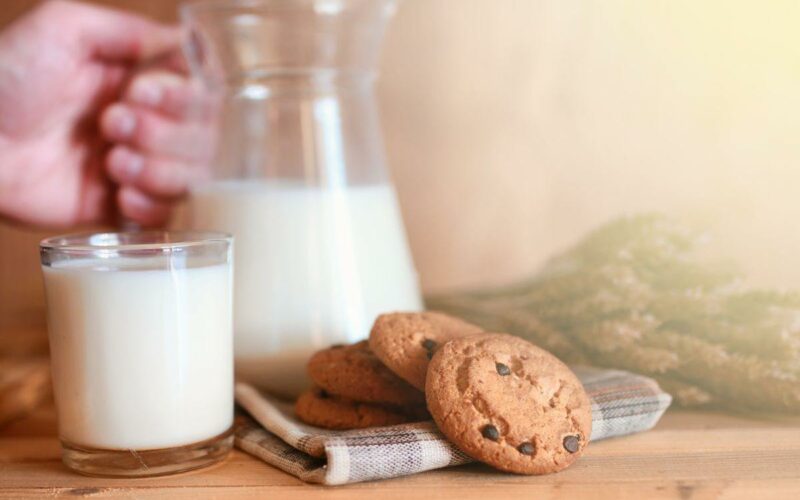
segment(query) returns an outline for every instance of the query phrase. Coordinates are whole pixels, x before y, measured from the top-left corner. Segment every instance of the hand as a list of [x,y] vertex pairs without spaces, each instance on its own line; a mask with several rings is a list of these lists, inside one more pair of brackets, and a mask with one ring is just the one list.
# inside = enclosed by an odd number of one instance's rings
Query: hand
[[183,196],[191,182],[207,176],[215,143],[212,121],[216,107],[210,96],[196,84],[174,73],[156,69],[136,75],[121,100],[108,106],[102,113],[100,122],[102,135],[114,144],[106,156],[105,169],[109,178],[119,186],[116,199],[120,213],[128,219],[146,226],[161,225],[168,219],[173,201]]
[[62,0],[48,2],[20,19],[0,35],[0,215],[16,222],[47,226],[69,226],[85,223],[112,222],[120,215],[144,225],[163,224],[168,214],[170,201],[184,192],[198,165],[206,165],[211,152],[210,126],[195,106],[202,93],[175,71],[153,70],[141,71],[141,63],[178,48],[179,31],[133,15]]

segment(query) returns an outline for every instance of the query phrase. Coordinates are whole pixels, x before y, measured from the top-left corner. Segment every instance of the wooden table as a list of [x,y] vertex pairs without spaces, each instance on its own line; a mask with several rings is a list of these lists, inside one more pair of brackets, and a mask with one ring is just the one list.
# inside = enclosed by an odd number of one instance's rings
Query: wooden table
[[9,424],[0,430],[0,498],[38,498],[55,495],[154,498],[216,498],[363,499],[451,498],[459,500],[501,498],[578,498],[593,497],[617,499],[688,498],[800,498],[800,419],[777,421],[749,419],[718,414],[670,411],[654,431],[634,436],[594,443],[588,448],[585,456],[571,468],[558,474],[539,477],[525,477],[499,473],[478,464],[435,471],[397,479],[338,487],[310,486],[237,450],[223,463],[208,469],[170,477],[137,480],[90,478],[71,473],[60,464],[53,408],[48,404],[22,420]]

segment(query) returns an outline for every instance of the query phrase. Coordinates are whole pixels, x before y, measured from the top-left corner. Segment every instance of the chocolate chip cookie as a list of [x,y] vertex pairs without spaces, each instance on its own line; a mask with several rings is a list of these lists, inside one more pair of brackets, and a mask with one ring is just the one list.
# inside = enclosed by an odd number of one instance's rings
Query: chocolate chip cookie
[[400,406],[413,405],[424,405],[424,394],[404,381],[383,365],[370,349],[366,340],[355,344],[343,346],[335,346],[315,353],[308,362],[307,369],[310,377],[315,384],[331,394],[361,402],[387,404]]
[[413,416],[405,413],[399,409],[372,404],[357,402],[336,397],[317,387],[313,387],[300,395],[295,404],[295,412],[299,419],[311,425],[323,428],[341,430],[393,425],[419,420]]
[[420,390],[424,390],[428,365],[433,355],[441,345],[452,339],[482,332],[481,328],[454,317],[441,313],[432,311],[419,313],[394,313],[384,314],[378,317],[371,331],[369,339],[369,346],[375,354],[389,369]]
[[582,453],[591,434],[591,403],[581,383],[569,368],[551,354],[522,339],[506,334],[485,333],[450,341],[438,350],[431,361],[426,381],[426,396],[428,408],[441,431],[464,452],[476,459],[505,471],[524,474],[544,474],[558,471],[572,464]]

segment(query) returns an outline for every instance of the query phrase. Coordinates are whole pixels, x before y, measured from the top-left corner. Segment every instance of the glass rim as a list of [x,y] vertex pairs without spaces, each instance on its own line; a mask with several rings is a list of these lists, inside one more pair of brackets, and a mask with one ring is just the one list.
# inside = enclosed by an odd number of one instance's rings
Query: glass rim
[[40,249],[44,251],[70,251],[85,252],[108,251],[127,251],[177,249],[197,247],[223,242],[229,244],[233,243],[233,236],[228,233],[215,231],[189,231],[183,230],[171,231],[148,230],[144,231],[90,232],[58,235],[46,238],[40,241]]

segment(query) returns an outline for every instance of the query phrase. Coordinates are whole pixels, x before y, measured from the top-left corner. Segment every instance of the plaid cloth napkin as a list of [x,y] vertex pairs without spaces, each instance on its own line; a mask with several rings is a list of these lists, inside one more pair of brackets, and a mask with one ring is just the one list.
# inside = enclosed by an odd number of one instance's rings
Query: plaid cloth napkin
[[[295,418],[292,405],[264,395],[247,384],[239,383],[236,387],[236,401],[253,417],[241,416],[237,419],[235,442],[237,447],[306,482],[335,485],[396,477],[434,469],[468,463],[473,460],[447,441],[432,421],[349,431],[332,431],[306,425]],[[671,403],[672,397],[661,390],[655,381],[649,378],[622,371],[572,367],[592,399],[593,425],[591,441],[641,432],[653,427]]]

